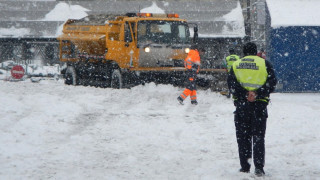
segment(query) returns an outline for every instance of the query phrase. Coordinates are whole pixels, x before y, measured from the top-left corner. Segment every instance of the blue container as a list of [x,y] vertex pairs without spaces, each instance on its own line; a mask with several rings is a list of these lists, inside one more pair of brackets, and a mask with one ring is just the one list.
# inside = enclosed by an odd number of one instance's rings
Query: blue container
[[267,53],[268,59],[273,64],[279,83],[277,87],[277,92],[320,92],[320,27],[293,26],[293,27],[270,28],[267,39],[268,39]]

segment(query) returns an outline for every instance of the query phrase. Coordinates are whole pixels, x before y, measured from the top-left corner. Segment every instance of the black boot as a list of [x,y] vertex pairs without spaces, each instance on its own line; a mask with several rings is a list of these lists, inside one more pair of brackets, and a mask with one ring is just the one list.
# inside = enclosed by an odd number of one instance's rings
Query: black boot
[[197,100],[193,100],[192,99],[191,104],[196,105],[198,104]]
[[244,173],[249,173],[250,171],[251,170],[247,169],[242,168],[238,171]]
[[255,175],[259,177],[266,175],[265,174],[264,170],[261,168],[256,168],[255,171]]
[[180,104],[183,105],[183,102],[184,100],[180,95],[177,99]]

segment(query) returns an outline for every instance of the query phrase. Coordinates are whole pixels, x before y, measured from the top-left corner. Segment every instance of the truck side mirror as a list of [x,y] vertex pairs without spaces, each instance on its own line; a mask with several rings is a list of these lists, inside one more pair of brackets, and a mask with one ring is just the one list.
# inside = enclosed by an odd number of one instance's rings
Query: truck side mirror
[[194,28],[194,33],[198,33],[198,27],[196,25]]
[[197,44],[198,40],[198,28],[196,25],[194,28],[194,34],[193,43],[196,44]]

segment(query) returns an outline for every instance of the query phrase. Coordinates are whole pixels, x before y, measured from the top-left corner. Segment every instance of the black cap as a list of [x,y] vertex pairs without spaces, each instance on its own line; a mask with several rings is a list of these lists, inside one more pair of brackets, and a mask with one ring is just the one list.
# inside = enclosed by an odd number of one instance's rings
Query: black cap
[[194,44],[189,48],[191,49],[195,49],[193,50],[198,49],[199,45],[198,47],[198,44]]
[[245,56],[252,55],[257,55],[257,46],[256,44],[252,42],[250,42],[246,43],[243,47],[243,52]]
[[235,49],[234,48],[230,48],[229,51],[230,54],[235,54]]

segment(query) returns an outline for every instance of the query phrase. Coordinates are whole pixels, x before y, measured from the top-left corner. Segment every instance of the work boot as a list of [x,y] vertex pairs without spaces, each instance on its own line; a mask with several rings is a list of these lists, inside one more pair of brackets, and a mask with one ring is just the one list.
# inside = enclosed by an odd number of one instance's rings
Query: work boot
[[239,172],[245,173],[249,173],[251,171],[248,169],[241,168],[240,170],[239,168]]
[[180,104],[183,105],[184,103],[183,102],[184,100],[180,95],[177,99]]
[[266,175],[265,174],[264,170],[262,169],[260,169],[256,168],[255,171],[255,175],[259,177]]
[[192,99],[191,104],[196,105],[198,104],[197,100],[193,100]]

